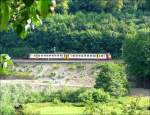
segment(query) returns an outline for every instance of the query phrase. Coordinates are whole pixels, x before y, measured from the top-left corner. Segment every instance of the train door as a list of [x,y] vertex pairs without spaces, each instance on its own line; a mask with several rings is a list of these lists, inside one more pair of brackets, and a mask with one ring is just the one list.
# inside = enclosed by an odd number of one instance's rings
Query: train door
[[96,59],[98,60],[100,55],[98,54],[96,54]]
[[64,59],[67,60],[69,59],[69,54],[64,54]]

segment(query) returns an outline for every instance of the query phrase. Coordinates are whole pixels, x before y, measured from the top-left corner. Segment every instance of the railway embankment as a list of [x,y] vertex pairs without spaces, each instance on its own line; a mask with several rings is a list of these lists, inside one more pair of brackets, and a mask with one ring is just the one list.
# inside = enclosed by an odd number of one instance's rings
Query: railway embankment
[[[96,65],[96,63],[58,63],[21,63],[15,62],[15,66],[12,74],[8,76],[7,77],[7,80],[27,80],[25,81],[32,80],[37,80],[50,83],[52,85],[75,86],[79,86],[92,87],[95,83],[95,78],[99,72],[100,71],[95,69]],[[2,78],[6,78],[6,77],[0,77]]]

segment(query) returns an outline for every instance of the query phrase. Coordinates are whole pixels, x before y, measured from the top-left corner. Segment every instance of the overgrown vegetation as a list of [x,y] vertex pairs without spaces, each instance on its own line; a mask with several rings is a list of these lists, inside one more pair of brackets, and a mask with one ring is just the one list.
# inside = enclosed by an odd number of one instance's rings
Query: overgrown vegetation
[[[95,53],[102,52],[100,53],[106,52],[110,52],[113,56],[113,58],[120,58],[122,55],[122,45],[125,39],[129,37],[134,38],[137,33],[146,33],[150,32],[150,23],[149,19],[150,17],[149,10],[148,6],[149,0],[141,0],[143,1],[138,0],[138,2],[133,2],[133,0],[116,0],[112,1],[106,0],[95,0],[87,1],[89,0],[84,1],[76,0],[56,0],[57,4],[55,10],[56,14],[49,14],[43,21],[43,25],[39,27],[34,29],[34,32],[31,32],[27,38],[23,41],[18,38],[14,31],[4,32],[0,33],[1,38],[0,45],[0,53],[4,53],[4,52],[9,54],[13,57],[27,57],[29,53],[47,53],[56,51],[57,52],[69,52],[73,53],[78,52],[78,53],[82,52],[85,53],[90,52]],[[67,11],[69,13],[63,13]]]
[[126,95],[128,92],[128,84],[127,77],[125,71],[125,67],[124,69],[123,65],[114,63],[115,62],[110,62],[106,63],[100,63],[97,68],[99,68],[101,70],[99,74],[96,79],[96,83],[95,87],[98,88],[102,88],[106,91],[110,93],[112,96],[116,96],[117,97]]
[[[70,90],[65,89],[53,92],[50,88],[34,91],[30,86],[18,85],[0,85],[0,115],[15,115],[18,109],[24,110],[24,114],[34,113],[35,114],[46,114],[45,112],[52,112],[53,110],[64,109],[70,109],[72,112],[80,114],[123,115],[146,115],[150,113],[150,102],[149,98],[143,98],[127,97],[128,91],[128,85],[126,73],[123,66],[126,66],[128,75],[135,77],[138,82],[139,80],[139,86],[143,86],[149,88],[150,72],[150,0],[0,0],[0,55],[0,75],[5,77],[10,74],[21,78],[34,77],[29,73],[24,73],[20,72],[16,73],[12,70],[13,63],[8,57],[8,53],[12,58],[27,57],[29,53],[48,53],[52,52],[81,53],[102,53],[107,52],[112,54],[112,58],[124,58],[125,62],[125,65],[117,64],[112,62],[100,64],[96,68],[101,70],[96,79],[96,83],[95,88],[89,89]],[[77,68],[83,69],[85,67],[81,65],[73,66],[68,67],[69,70],[74,70]],[[53,71],[48,77],[56,76]],[[37,103],[42,103],[46,108],[41,107]],[[58,69],[58,66],[54,66],[53,70]],[[51,102],[47,105],[43,104],[45,102]],[[59,75],[58,78],[62,78],[65,76]],[[23,38],[27,37],[23,41],[19,37]],[[39,67],[40,72],[43,68]],[[34,27],[38,25],[38,29]],[[62,113],[66,114],[63,110]],[[4,32],[3,30],[9,30]],[[6,52],[7,54],[1,54]],[[81,106],[76,108],[75,106]]]
[[[125,111],[129,113],[133,112],[139,114],[137,113],[145,114],[149,112],[148,108],[149,106],[149,98],[143,98],[145,97],[140,98],[130,97],[124,97],[116,98],[109,96],[109,94],[105,92],[101,89],[90,89],[92,90],[86,89],[79,89],[77,90],[67,89],[56,91],[52,91],[51,87],[41,90],[35,90],[30,88],[32,87],[25,85],[2,85],[4,86],[0,86],[1,90],[0,91],[0,101],[1,105],[2,105],[0,109],[1,115],[6,115],[6,114],[3,113],[8,113],[7,115],[15,115],[15,109],[23,110],[26,114],[28,113],[32,113],[36,114],[37,110],[39,111],[38,115],[44,108],[42,107],[46,107],[50,109],[49,112],[53,111],[50,108],[55,106],[56,108],[62,106],[62,108],[67,106],[70,107],[79,107],[78,109],[85,113],[89,114],[89,112],[91,113],[100,112],[103,114],[109,114],[114,113],[118,114],[123,113]],[[47,102],[51,102],[50,103],[46,105]],[[45,103],[46,101],[45,106],[44,105],[44,101]],[[30,105],[29,103],[34,103]],[[30,109],[33,108],[35,109]]]
[[140,34],[136,36],[133,38],[127,38],[124,44],[124,57],[125,61],[127,64],[127,68],[129,75],[129,76],[133,76],[137,81],[138,82],[137,86],[141,86],[146,88],[150,88],[150,86],[148,82],[150,81],[150,68],[149,70],[150,64],[150,34],[146,34],[146,33],[144,34]]
[[11,74],[13,70],[14,65],[11,59],[8,54],[0,54],[0,76],[3,76]]

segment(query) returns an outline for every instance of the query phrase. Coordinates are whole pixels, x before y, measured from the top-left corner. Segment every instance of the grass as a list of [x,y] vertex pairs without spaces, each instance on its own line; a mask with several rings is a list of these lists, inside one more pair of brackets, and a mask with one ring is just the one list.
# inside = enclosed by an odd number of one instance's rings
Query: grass
[[17,78],[18,79],[34,79],[35,78],[33,74],[30,72],[11,72],[7,71],[9,72],[0,72],[0,78],[3,79]]
[[67,115],[74,114],[83,114],[84,110],[84,107],[79,107],[71,105],[64,105],[66,104],[61,105],[57,105],[50,103],[33,103],[29,104],[26,104],[24,107],[23,113],[26,115],[32,114],[41,115],[46,115],[50,114],[55,115],[59,115],[66,114],[64,115],[69,114]]
[[23,79],[34,79],[34,75],[30,72],[13,72],[12,75],[13,76],[16,78]]
[[[51,115],[49,114],[57,115],[61,115],[80,114],[84,114],[85,107],[83,106],[77,106],[78,104],[64,103],[60,103],[56,104],[52,103],[30,103],[23,106],[23,113],[26,115],[30,114],[43,115]],[[102,111],[103,111],[103,113],[108,115],[113,112],[117,114],[114,115],[118,115],[122,114],[122,111],[124,107],[126,107],[125,108],[131,104],[131,102],[136,100],[138,98],[132,97],[123,97],[116,99],[112,99],[110,102],[106,103],[97,103]],[[138,106],[136,112],[140,111],[141,113],[142,111],[141,115],[146,115],[150,113],[150,111],[147,109],[150,105],[150,98],[148,97],[142,97],[138,99],[140,100],[139,101]]]

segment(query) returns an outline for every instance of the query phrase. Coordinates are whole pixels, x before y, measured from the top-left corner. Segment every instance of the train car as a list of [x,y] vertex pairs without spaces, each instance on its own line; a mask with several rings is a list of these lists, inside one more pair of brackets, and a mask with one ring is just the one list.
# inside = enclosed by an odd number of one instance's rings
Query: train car
[[28,58],[30,59],[43,60],[110,60],[111,58],[111,54],[109,53],[102,53],[98,54],[88,53],[65,53],[67,54],[61,53],[54,53],[52,54],[30,54]]

